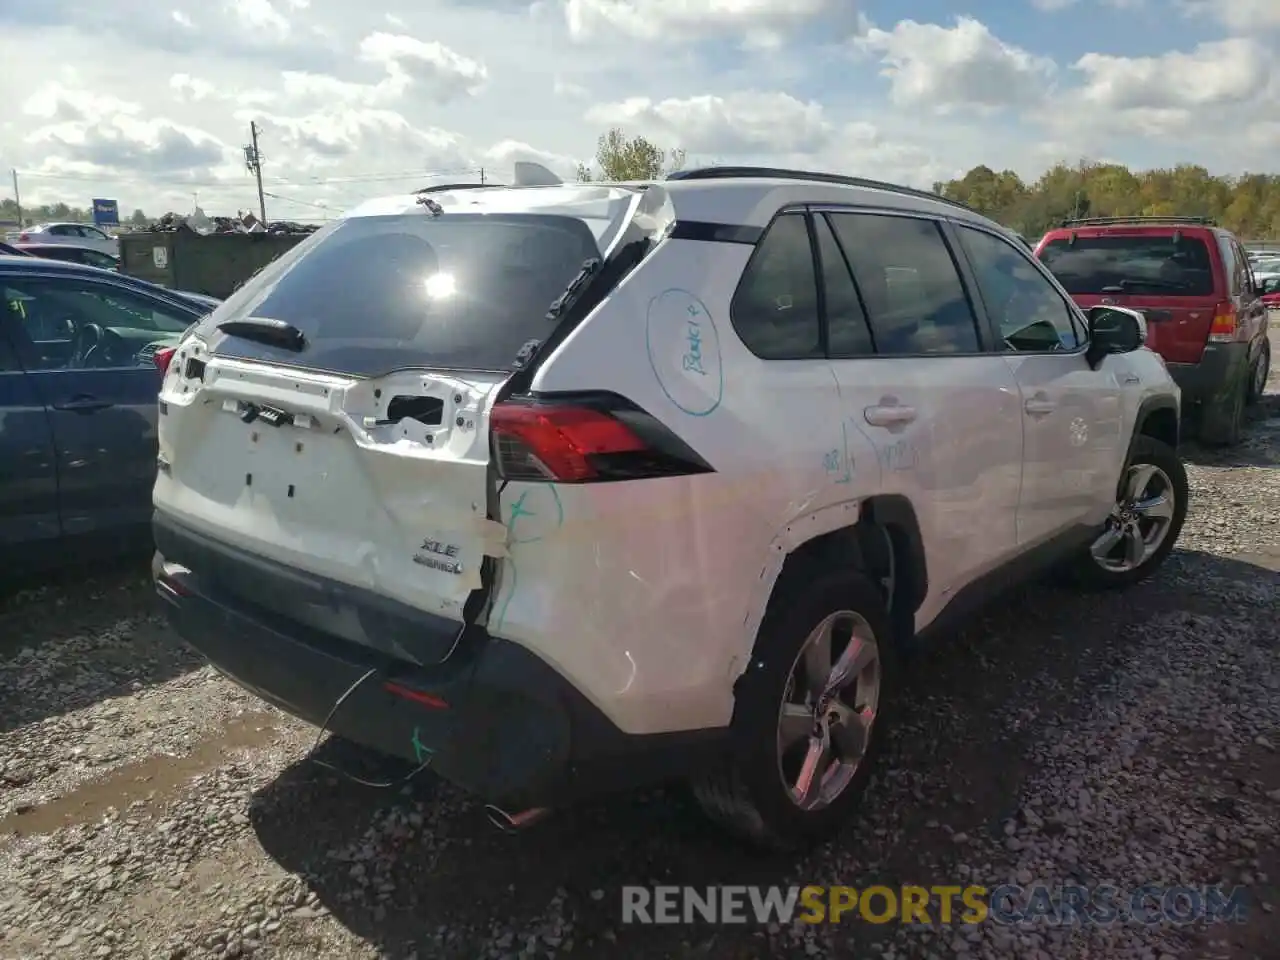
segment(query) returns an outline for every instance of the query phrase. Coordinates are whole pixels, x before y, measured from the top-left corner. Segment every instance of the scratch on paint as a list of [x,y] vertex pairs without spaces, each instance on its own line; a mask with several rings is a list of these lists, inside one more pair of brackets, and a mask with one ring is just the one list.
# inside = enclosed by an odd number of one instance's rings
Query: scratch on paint
[[423,744],[420,738],[420,728],[415,726],[413,732],[412,741],[412,745],[414,749],[416,760],[419,764],[423,763],[425,759],[434,755],[434,749]]
[[554,508],[554,518],[551,529],[533,536],[519,537],[517,527],[528,525],[517,523],[522,518],[537,518],[540,512],[529,509],[526,502],[533,489],[526,489],[511,505],[507,521],[509,549],[504,568],[504,582],[505,594],[491,622],[492,629],[499,630],[504,622],[508,609],[517,589],[518,571],[515,556],[515,546],[536,542],[563,525],[564,511],[562,502],[554,485],[543,488],[550,491]]
[[853,459],[850,455],[846,424],[842,422],[842,449],[832,449],[824,455],[824,468],[835,484],[846,484],[851,481],[853,470]]

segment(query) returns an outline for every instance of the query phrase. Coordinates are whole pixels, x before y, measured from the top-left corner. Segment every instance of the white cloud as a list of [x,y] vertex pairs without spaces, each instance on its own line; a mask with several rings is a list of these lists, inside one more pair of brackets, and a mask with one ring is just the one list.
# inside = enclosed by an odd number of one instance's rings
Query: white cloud
[[1182,8],[1191,14],[1216,20],[1232,31],[1251,33],[1260,29],[1280,28],[1280,4],[1272,0],[1181,0]]
[[578,39],[587,39],[612,31],[645,40],[697,37],[730,31],[746,37],[758,44],[776,43],[778,33],[790,30],[827,12],[836,6],[851,6],[848,0],[703,0],[564,0],[564,12],[571,35]]
[[878,55],[883,65],[882,73],[890,80],[893,101],[906,106],[921,106],[942,112],[959,107],[990,109],[1034,103],[1044,95],[1056,69],[1053,61],[998,39],[985,24],[969,17],[958,17],[952,28],[904,20],[888,31],[871,27],[854,40],[856,49]]
[[394,77],[419,84],[438,100],[448,100],[464,95],[474,95],[482,89],[489,75],[484,64],[458,53],[435,41],[425,42],[410,36],[378,32],[365,37],[359,47],[361,58],[383,65]]
[[[415,188],[432,178],[507,180],[514,160],[533,159],[567,175],[594,154],[598,136],[615,123],[666,148],[683,147],[691,162],[758,163],[837,171],[925,185],[980,163],[1033,175],[1053,160],[1108,155],[1136,165],[1170,165],[1186,159],[1226,171],[1272,163],[1280,136],[1273,106],[1280,91],[1258,34],[1280,15],[1280,2],[1173,0],[1199,15],[1168,19],[1187,38],[1180,48],[1146,57],[1120,57],[1121,43],[1067,56],[1052,30],[1025,47],[1011,42],[1011,19],[992,7],[987,23],[969,16],[941,23],[860,21],[858,0],[535,0],[436,0],[431,4],[386,0],[373,9],[334,0],[149,0],[0,2],[7,97],[0,98],[0,155],[19,170],[24,200],[76,202],[100,195],[155,213],[189,207],[193,189],[210,213],[257,205],[241,151],[253,121],[258,125],[270,215],[294,219],[351,206],[371,196]],[[1136,0],[1077,0],[1065,18]],[[1108,17],[1131,17],[1136,32],[1148,15],[1118,11]],[[1237,24],[1234,39],[1217,39],[1229,23]],[[1066,0],[1026,0],[1045,8]]]
[[673,98],[656,102],[640,97],[594,107],[587,112],[587,120],[602,126],[620,126],[649,134],[666,145],[678,144],[690,153],[721,154],[735,156],[769,153],[810,153],[823,149],[829,142],[833,129],[820,104],[802,102],[784,93],[743,92],[726,96],[702,95],[683,99]]

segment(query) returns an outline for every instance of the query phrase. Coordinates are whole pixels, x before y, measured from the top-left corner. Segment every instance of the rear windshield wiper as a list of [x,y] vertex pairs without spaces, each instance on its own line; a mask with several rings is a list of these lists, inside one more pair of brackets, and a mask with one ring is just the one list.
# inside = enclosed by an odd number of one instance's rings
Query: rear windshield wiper
[[275,319],[258,317],[247,318],[224,321],[217,325],[217,329],[228,335],[256,341],[294,351],[301,351],[307,342],[304,333],[292,324]]
[[1188,289],[1190,285],[1184,282],[1158,279],[1122,279],[1118,284],[1101,287],[1100,293],[1124,293],[1135,287],[1146,287],[1158,289],[1181,290]]
[[602,260],[598,258],[592,258],[585,261],[577,275],[571,280],[565,290],[550,306],[546,314],[546,319],[552,321],[558,319],[582,291],[590,279],[598,272],[602,265]]

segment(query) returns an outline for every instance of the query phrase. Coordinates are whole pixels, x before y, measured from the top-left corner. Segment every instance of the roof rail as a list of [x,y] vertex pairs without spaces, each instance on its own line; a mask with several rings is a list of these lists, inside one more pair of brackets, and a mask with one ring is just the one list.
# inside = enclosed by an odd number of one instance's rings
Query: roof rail
[[944,203],[976,213],[973,208],[962,202],[923,190],[872,179],[821,172],[812,172],[781,168],[742,166],[718,166],[675,171],[667,175],[666,180],[704,180],[749,178],[802,180],[881,190]]
[[466,183],[455,183],[434,185],[422,188],[412,192],[419,195],[430,193],[466,189],[476,189],[485,187],[498,186],[499,184],[471,182]]
[[1061,227],[1122,224],[1137,223],[1164,224],[1189,224],[1209,226],[1217,226],[1217,222],[1211,218],[1203,217],[1157,216],[1133,216],[1129,217],[1108,217],[1069,219],[1061,221]]

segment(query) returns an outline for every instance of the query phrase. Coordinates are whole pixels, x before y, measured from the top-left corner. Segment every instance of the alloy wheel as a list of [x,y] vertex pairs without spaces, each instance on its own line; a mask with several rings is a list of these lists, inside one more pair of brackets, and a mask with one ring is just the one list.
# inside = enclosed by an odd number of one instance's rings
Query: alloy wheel
[[827,616],[808,636],[794,662],[779,713],[777,742],[779,772],[793,802],[804,811],[816,811],[828,806],[845,793],[867,754],[880,699],[881,663],[876,636],[864,617],[847,609]]

